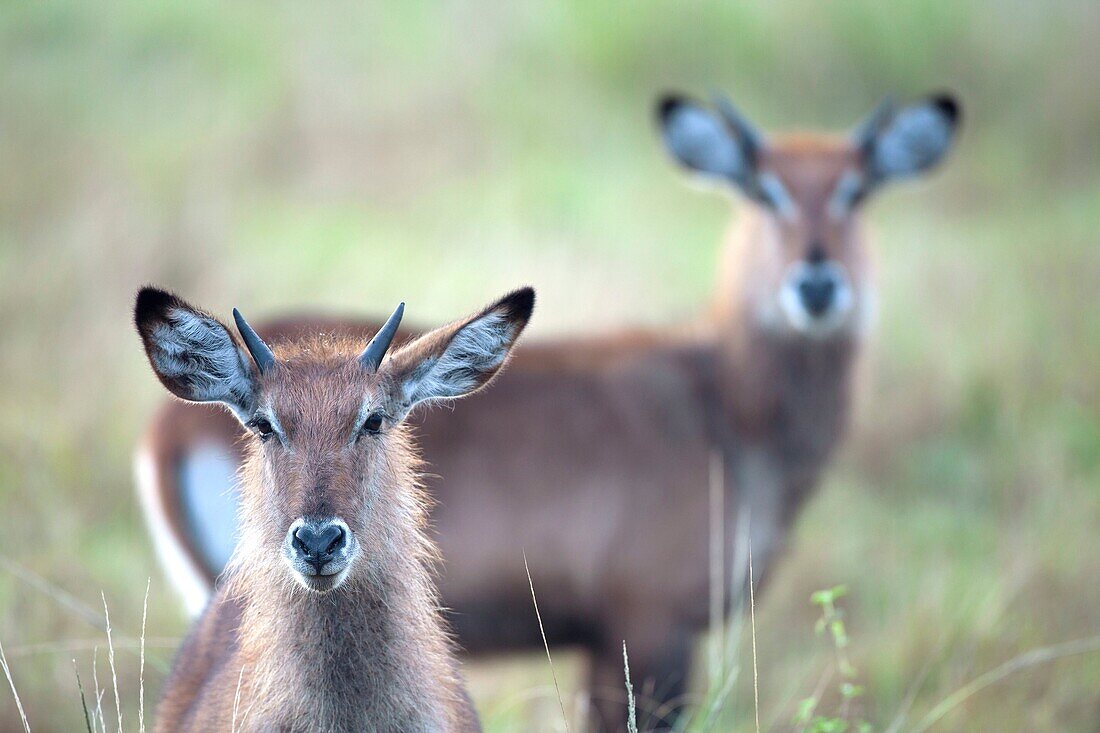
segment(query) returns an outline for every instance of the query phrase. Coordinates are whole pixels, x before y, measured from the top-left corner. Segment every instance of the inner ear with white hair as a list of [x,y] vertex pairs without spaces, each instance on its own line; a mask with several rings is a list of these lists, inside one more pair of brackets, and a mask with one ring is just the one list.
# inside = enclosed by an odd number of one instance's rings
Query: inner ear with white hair
[[[255,406],[256,380],[266,357],[274,361],[269,349],[265,352],[255,350],[267,348],[244,323],[243,335],[256,337],[256,349],[247,341],[248,351],[237,342],[226,327],[220,321],[168,292],[147,286],[138,293],[134,308],[134,322],[144,345],[149,362],[161,383],[174,395],[184,400],[195,402],[219,402],[227,405],[242,422],[247,421]],[[250,350],[259,360],[254,368],[249,358]]]
[[529,321],[534,305],[535,294],[532,288],[522,288],[511,293],[471,317],[427,333],[399,349],[381,364],[378,371],[386,378],[393,419],[402,419],[418,404],[431,401],[455,399],[474,392],[488,384],[503,368],[520,334]]
[[956,98],[949,94],[937,94],[896,109],[888,101],[881,112],[872,116],[856,134],[856,144],[863,156],[869,177],[876,181],[907,178],[928,171],[942,160],[951,147],[961,120],[961,108]]
[[852,141],[860,157],[862,169],[851,171],[841,180],[831,204],[834,214],[840,214],[852,208],[885,182],[913,177],[929,171],[942,161],[953,145],[961,120],[961,107],[956,97],[946,92],[929,96],[899,108],[890,98],[886,100],[852,132]]
[[714,94],[712,106],[708,107],[681,95],[669,94],[660,99],[657,106],[657,119],[666,148],[678,164],[705,180],[732,185],[750,198],[775,210],[782,215],[793,214],[793,202],[780,180],[772,173],[758,170],[759,159],[766,146],[765,136],[743,116],[726,97]]

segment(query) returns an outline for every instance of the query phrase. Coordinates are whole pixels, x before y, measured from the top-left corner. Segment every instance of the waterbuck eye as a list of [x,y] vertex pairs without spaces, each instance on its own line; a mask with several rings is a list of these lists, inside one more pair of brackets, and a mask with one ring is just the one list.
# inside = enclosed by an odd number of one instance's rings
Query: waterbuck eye
[[248,425],[257,434],[261,441],[265,441],[271,437],[274,433],[274,429],[270,422],[266,418],[258,417],[250,421]]
[[374,435],[378,434],[381,429],[383,421],[383,416],[379,413],[372,413],[365,420],[361,429],[361,433],[365,434]]

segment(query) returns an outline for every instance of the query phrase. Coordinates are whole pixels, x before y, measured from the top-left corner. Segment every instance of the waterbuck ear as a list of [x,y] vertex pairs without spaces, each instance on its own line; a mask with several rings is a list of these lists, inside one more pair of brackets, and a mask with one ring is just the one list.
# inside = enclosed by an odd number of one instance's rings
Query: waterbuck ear
[[738,140],[731,128],[718,114],[684,97],[676,95],[666,95],[657,104],[657,118],[666,148],[677,162],[686,168],[703,176],[741,185],[751,176],[752,162],[747,156],[744,141]]
[[936,94],[887,114],[878,114],[857,133],[857,143],[863,153],[867,174],[872,183],[905,178],[925,172],[935,166],[945,155],[952,145],[961,117],[961,110],[956,98],[948,94]]
[[535,293],[530,287],[514,291],[470,318],[429,332],[394,353],[380,369],[387,374],[398,419],[402,418],[418,403],[433,400],[458,398],[475,391],[488,384],[504,365],[533,310]]
[[169,293],[147,286],[138,293],[134,308],[134,320],[153,371],[168,390],[181,399],[196,402],[223,402],[243,421],[247,420],[252,412],[256,390],[256,376],[247,354],[238,345],[226,327],[216,319]]

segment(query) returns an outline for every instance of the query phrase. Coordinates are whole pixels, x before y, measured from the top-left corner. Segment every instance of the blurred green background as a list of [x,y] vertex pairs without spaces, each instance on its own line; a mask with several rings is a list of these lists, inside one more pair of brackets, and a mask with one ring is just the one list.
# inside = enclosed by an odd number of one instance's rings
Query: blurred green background
[[[150,373],[128,320],[136,287],[158,282],[222,314],[238,304],[254,318],[295,307],[377,315],[404,298],[416,323],[447,320],[522,282],[537,284],[541,301],[532,336],[691,319],[709,299],[729,203],[686,186],[660,150],[650,110],[659,91],[724,89],[760,127],[846,129],[889,92],[905,97],[949,87],[965,102],[964,128],[955,156],[930,180],[891,187],[867,211],[878,232],[880,319],[863,371],[856,424],[756,610],[761,721],[780,731],[834,660],[827,643],[814,635],[811,591],[844,582],[852,655],[877,730],[908,709],[904,730],[973,678],[1031,649],[1100,634],[1100,99],[1100,6],[1096,2],[880,1],[763,3],[220,3],[200,2],[10,2],[0,9],[0,509],[0,636],[34,730],[77,730],[83,723],[72,659],[89,689],[96,645],[100,688],[108,682],[104,636],[95,627],[102,591],[111,609],[125,727],[135,731],[142,599],[150,577],[146,695],[152,705],[186,621],[152,554],[129,474],[132,445],[163,392]],[[955,708],[935,730],[1096,731],[1100,715],[1100,653],[1067,656],[1014,673]],[[469,675],[489,731],[562,730],[545,658],[534,656],[475,665]],[[752,684],[745,641],[721,729],[752,729]],[[566,707],[574,711],[579,659],[557,657]],[[0,730],[19,727],[7,690],[0,693]]]

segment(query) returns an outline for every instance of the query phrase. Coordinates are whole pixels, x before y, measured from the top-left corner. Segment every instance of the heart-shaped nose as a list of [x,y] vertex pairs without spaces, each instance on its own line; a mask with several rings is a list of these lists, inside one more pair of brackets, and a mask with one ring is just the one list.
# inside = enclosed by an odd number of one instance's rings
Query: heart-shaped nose
[[300,558],[313,567],[320,573],[323,567],[333,559],[347,545],[347,534],[341,523],[331,520],[318,522],[305,522],[292,531],[292,546]]
[[820,316],[828,310],[833,302],[837,287],[836,281],[831,274],[822,272],[811,272],[798,283],[798,292],[806,311],[815,316]]

